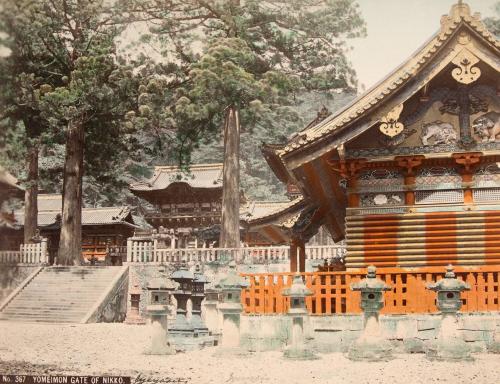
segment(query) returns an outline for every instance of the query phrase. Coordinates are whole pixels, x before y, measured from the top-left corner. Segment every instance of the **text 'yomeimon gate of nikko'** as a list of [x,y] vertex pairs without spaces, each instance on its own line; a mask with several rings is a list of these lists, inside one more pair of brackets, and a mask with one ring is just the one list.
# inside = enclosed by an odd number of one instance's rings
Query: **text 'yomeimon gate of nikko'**
[[486,28],[477,14],[472,15],[468,5],[460,2],[452,7],[450,14],[442,17],[439,31],[404,63],[380,82],[341,111],[298,133],[287,144],[267,146],[264,152],[271,167],[283,182],[294,184],[303,192],[305,202],[317,211],[313,218],[328,228],[336,242],[345,238],[347,246],[346,265],[347,271],[368,266],[413,268],[452,265],[460,267],[482,268],[488,265],[500,266],[500,123],[499,42]]

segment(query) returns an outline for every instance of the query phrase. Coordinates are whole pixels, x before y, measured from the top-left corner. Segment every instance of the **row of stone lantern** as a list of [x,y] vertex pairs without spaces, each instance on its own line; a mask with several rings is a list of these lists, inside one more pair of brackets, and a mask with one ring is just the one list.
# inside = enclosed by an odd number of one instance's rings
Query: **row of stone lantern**
[[[174,348],[168,337],[170,332],[176,344],[196,344],[202,339],[210,336],[208,328],[203,321],[201,315],[201,304],[205,296],[204,286],[208,281],[198,268],[193,274],[184,264],[171,275],[171,279],[155,279],[148,284],[149,296],[149,304],[147,308],[152,340],[148,353],[165,354],[174,353]],[[457,314],[462,304],[460,296],[462,291],[470,289],[468,285],[456,278],[452,267],[448,265],[445,277],[436,283],[428,285],[427,288],[437,292],[437,306],[442,315],[441,327],[436,341],[429,346],[426,353],[429,359],[458,361],[471,359],[470,351],[467,345],[459,336],[457,321]],[[348,357],[353,360],[366,360],[373,361],[388,360],[392,358],[390,343],[382,335],[378,315],[383,306],[383,292],[392,288],[376,277],[376,268],[370,265],[365,279],[351,285],[352,290],[361,292],[361,307],[364,313],[364,329],[361,335],[349,348]],[[241,302],[241,291],[248,286],[244,278],[237,274],[235,262],[230,262],[228,275],[216,285],[216,290],[209,290],[205,309],[216,316],[209,316],[211,329],[218,329],[217,310],[222,316],[222,344],[217,353],[228,352],[232,355],[245,353],[240,347],[240,320],[243,309]],[[291,287],[283,289],[283,296],[289,297],[290,303],[288,314],[291,318],[291,334],[289,346],[284,350],[284,357],[294,359],[312,359],[317,358],[305,343],[304,330],[308,314],[305,302],[306,297],[312,295],[312,291],[305,286],[301,277],[298,273],[294,278]],[[177,302],[176,318],[172,325],[167,325],[167,316],[172,307],[170,303],[170,295],[174,296]],[[192,311],[191,322],[187,318],[187,303],[190,298],[192,302]],[[222,292],[222,302],[219,302],[219,292]]]
[[[450,264],[446,269],[445,277],[435,283],[428,284],[426,288],[437,292],[437,306],[441,313],[442,318],[441,325],[436,341],[431,343],[426,351],[426,355],[430,360],[451,361],[461,361],[472,360],[469,347],[459,334],[457,314],[462,305],[461,292],[471,289],[468,284],[456,278],[453,268]],[[357,283],[351,284],[351,289],[361,292],[361,307],[364,311],[365,319],[363,333],[353,344],[349,350],[348,357],[353,360],[367,360],[371,361],[388,360],[392,358],[390,344],[382,336],[378,315],[383,306],[383,292],[392,288],[376,277],[376,270],[375,266],[369,266],[366,278]]]
[[[206,318],[210,320],[211,329],[219,329],[218,312],[222,314],[222,348],[234,354],[240,343],[240,318],[243,308],[241,304],[241,290],[247,286],[245,279],[239,276],[236,270],[236,263],[230,262],[228,275],[218,283],[215,288],[205,292],[205,286],[209,281],[201,272],[198,265],[194,273],[189,270],[185,264],[172,273],[170,278],[156,278],[151,280],[148,285],[148,303],[146,310],[148,321],[150,342],[145,353],[150,354],[171,354],[178,350],[185,350],[194,349],[201,346],[214,345],[214,338],[211,334],[201,315],[201,305],[206,296],[205,310],[209,313]],[[127,316],[129,323],[139,324],[141,318],[139,312],[140,292],[138,286],[133,286],[131,298],[132,309]],[[173,310],[171,303],[172,295],[177,303],[175,319],[170,325],[167,320]],[[187,318],[188,310],[187,306],[190,299],[192,304],[191,319]],[[222,293],[222,302],[219,301],[219,293]]]

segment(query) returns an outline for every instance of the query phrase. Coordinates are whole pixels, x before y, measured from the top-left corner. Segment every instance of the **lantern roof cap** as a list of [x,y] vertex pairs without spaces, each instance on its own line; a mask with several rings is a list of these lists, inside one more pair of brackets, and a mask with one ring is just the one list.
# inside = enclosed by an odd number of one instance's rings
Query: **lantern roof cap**
[[453,267],[450,263],[446,268],[445,278],[441,279],[435,283],[431,283],[427,285],[428,289],[439,292],[440,291],[452,291],[459,292],[467,290],[470,290],[470,286],[465,282],[461,280],[457,279],[453,269]]
[[376,267],[372,265],[367,267],[367,274],[366,278],[362,279],[361,281],[357,282],[351,284],[351,289],[354,291],[370,291],[375,292],[388,291],[393,289],[383,281],[376,277]]
[[282,295],[286,297],[305,297],[310,296],[314,293],[310,289],[306,287],[304,283],[300,274],[295,274],[293,280],[292,284],[290,287],[282,289]]
[[171,278],[175,280],[176,279],[180,279],[193,280],[195,276],[194,275],[188,268],[186,264],[184,262],[177,270],[172,273]]
[[166,278],[157,277],[150,280],[147,286],[148,291],[149,290],[174,290],[178,287],[178,283],[175,282],[167,278]]
[[239,289],[248,287],[249,285],[245,278],[239,275],[236,270],[236,264],[233,259],[228,265],[229,269],[226,277],[220,280],[216,287],[216,288],[227,289]]

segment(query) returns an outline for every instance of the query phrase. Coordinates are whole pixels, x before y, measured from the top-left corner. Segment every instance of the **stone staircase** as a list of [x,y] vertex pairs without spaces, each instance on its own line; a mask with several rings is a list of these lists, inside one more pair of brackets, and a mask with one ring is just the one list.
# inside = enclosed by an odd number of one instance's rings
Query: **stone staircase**
[[100,266],[88,266],[84,267],[44,267],[0,312],[0,320],[39,322],[83,323],[91,312],[103,299],[110,286],[122,271],[122,267]]

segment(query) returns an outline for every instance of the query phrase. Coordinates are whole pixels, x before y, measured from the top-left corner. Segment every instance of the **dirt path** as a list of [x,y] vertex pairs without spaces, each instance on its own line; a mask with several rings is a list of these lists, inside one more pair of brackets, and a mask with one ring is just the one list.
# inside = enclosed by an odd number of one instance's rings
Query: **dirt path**
[[119,375],[135,377],[140,374],[147,379],[160,378],[163,383],[174,382],[195,384],[248,383],[277,383],[319,383],[365,384],[386,383],[394,384],[439,383],[460,383],[489,384],[500,383],[500,355],[477,354],[475,362],[461,363],[430,363],[421,355],[398,355],[395,360],[385,363],[353,363],[339,353],[320,355],[320,360],[295,362],[283,360],[280,352],[268,352],[252,355],[248,357],[223,359],[214,357],[215,348],[169,356],[149,356],[141,354],[145,347],[146,327],[120,324],[56,325],[0,322],[0,373],[41,374]]

